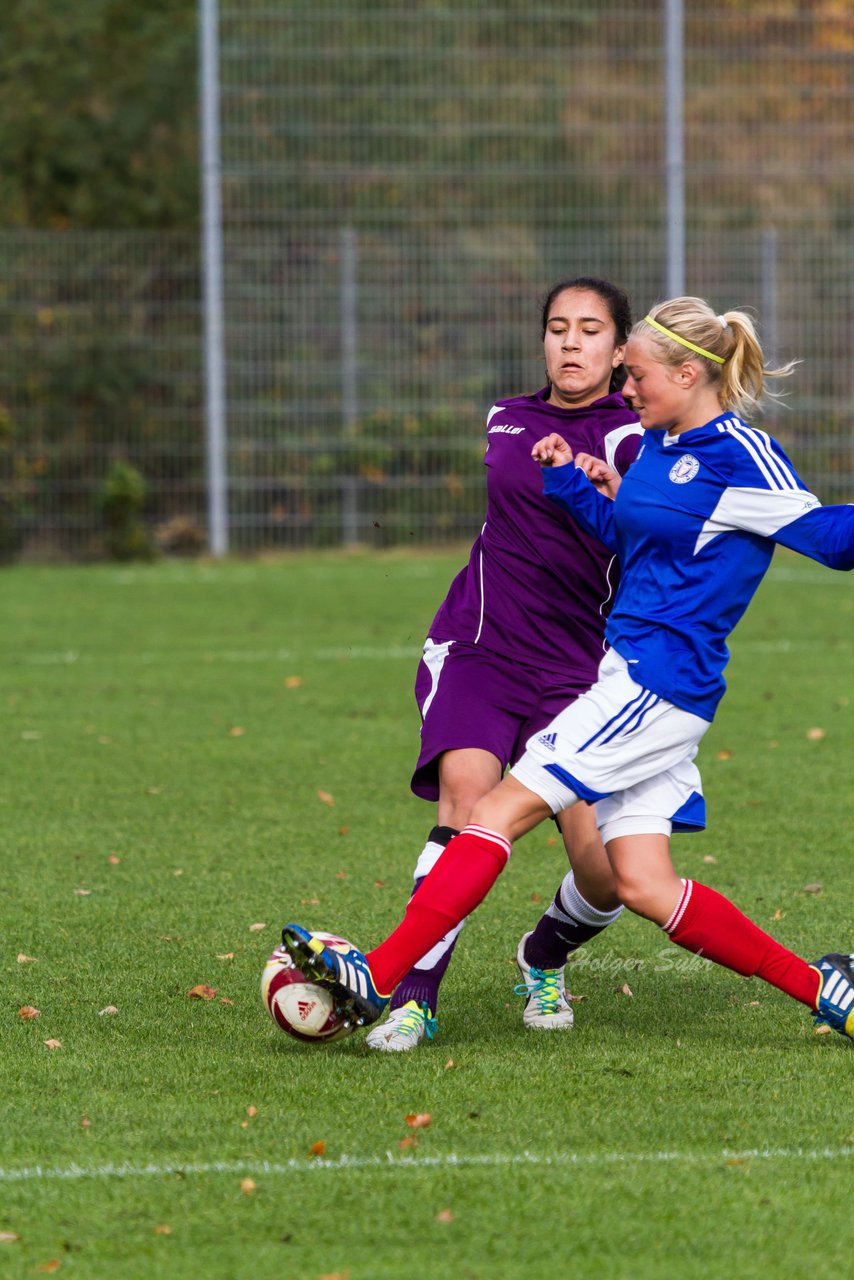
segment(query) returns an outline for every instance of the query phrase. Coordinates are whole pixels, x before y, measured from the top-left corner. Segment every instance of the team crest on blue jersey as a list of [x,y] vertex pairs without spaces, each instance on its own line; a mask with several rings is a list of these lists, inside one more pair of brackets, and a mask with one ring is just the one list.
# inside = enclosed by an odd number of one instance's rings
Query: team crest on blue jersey
[[690,482],[698,474],[700,463],[692,454],[685,454],[670,468],[669,478],[673,483],[682,484]]

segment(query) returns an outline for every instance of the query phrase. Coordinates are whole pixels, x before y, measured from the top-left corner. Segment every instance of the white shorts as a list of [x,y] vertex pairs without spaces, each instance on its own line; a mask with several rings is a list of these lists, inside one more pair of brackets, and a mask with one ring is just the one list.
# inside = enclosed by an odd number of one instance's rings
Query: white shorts
[[604,842],[620,835],[699,830],[705,826],[705,805],[700,774],[693,762],[709,722],[670,703],[633,681],[625,660],[612,650],[602,659],[596,684],[553,719],[546,729],[529,739],[523,756],[510,772],[519,782],[543,799],[555,815],[580,799],[595,803],[598,823]]

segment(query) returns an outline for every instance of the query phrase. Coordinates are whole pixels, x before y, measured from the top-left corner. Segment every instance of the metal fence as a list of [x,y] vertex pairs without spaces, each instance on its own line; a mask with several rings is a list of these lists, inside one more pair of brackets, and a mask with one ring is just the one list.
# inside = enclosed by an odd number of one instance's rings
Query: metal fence
[[130,465],[145,479],[139,528],[147,533],[142,544],[126,546],[127,553],[139,553],[147,547],[203,546],[205,496],[199,335],[199,262],[196,236],[116,233],[0,232],[0,529],[0,558],[88,558],[103,555],[110,539],[109,496]]
[[[663,294],[668,253],[664,179],[663,4],[595,4],[413,0],[406,8],[386,0],[220,0],[228,515],[234,549],[449,540],[470,536],[483,520],[482,430],[492,399],[542,385],[538,303],[551,281],[577,273],[603,274],[624,283],[640,310]],[[854,470],[851,350],[854,343],[854,14],[843,0],[704,5],[685,4],[686,286],[719,306],[755,307],[771,354],[803,359],[784,408],[769,420],[824,500],[850,500]],[[197,246],[190,237],[17,237],[0,235],[5,331],[14,335],[2,359],[0,447],[10,548],[85,553],[102,545],[105,477],[114,463],[133,462],[148,483],[147,520],[167,548],[204,523]]]

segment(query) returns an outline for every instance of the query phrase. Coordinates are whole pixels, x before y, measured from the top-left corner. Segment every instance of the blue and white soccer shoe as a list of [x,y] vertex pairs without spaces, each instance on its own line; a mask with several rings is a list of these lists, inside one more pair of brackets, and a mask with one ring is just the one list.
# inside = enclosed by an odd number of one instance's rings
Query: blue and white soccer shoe
[[821,982],[814,1017],[818,1026],[827,1025],[854,1040],[854,974],[852,970],[854,955],[830,953],[821,958],[811,966],[819,975]]
[[296,966],[309,980],[330,988],[338,1012],[352,1023],[353,1029],[373,1023],[381,1016],[390,998],[376,990],[365,955],[344,939],[337,939],[332,944],[329,935],[323,935],[323,940],[298,924],[290,923],[283,928],[282,937],[283,945]]

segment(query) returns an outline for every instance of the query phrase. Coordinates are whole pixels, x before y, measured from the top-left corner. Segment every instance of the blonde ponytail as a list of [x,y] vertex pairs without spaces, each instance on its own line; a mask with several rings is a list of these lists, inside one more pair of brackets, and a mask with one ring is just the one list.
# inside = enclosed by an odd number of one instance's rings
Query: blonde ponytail
[[718,315],[703,299],[687,296],[664,301],[651,308],[646,319],[638,322],[631,331],[633,336],[642,334],[653,341],[665,363],[676,366],[691,358],[697,359],[705,370],[710,382],[716,386],[722,407],[744,417],[760,410],[763,396],[776,400],[780,395],[768,389],[767,380],[790,376],[798,362],[794,361],[775,369],[766,368],[763,351],[752,319],[744,310],[731,310]]

